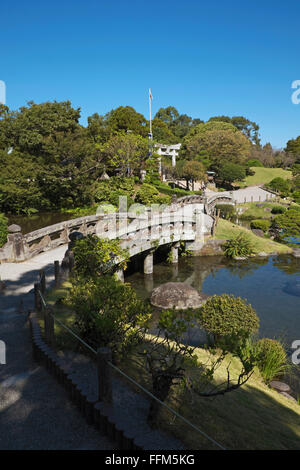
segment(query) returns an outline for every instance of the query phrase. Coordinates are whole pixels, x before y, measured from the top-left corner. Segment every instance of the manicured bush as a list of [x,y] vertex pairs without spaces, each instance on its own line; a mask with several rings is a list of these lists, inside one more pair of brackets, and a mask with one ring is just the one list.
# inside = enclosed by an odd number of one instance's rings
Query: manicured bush
[[287,360],[287,355],[285,349],[279,341],[267,338],[262,338],[257,342],[255,346],[256,360],[256,364],[265,382],[268,383],[272,380],[281,376],[284,372],[286,368]]
[[247,235],[243,233],[239,233],[238,235],[226,241],[224,245],[223,244],[223,249],[226,256],[231,258],[236,257],[245,257],[251,255],[253,251],[253,249],[251,241]]
[[259,320],[255,310],[242,298],[227,294],[220,295],[214,295],[200,308],[201,325],[205,330],[214,335],[217,341],[224,337],[229,336],[235,337],[237,339],[247,338],[257,331],[259,327]]
[[286,210],[287,209],[283,206],[279,205],[278,206],[274,206],[271,211],[272,214],[283,214]]
[[4,216],[5,215],[0,213],[0,247],[4,245],[7,241],[7,237],[8,231],[7,232],[8,223],[8,219]]
[[231,219],[235,216],[235,209],[233,205],[227,204],[218,204],[215,206],[216,210],[220,210],[220,216],[226,220]]
[[271,222],[268,220],[261,219],[257,219],[251,221],[250,225],[252,229],[257,229],[261,230],[265,232],[270,228]]
[[96,349],[100,347],[110,347],[112,350],[114,362],[123,357],[138,342],[143,339],[151,315],[149,308],[143,301],[139,299],[133,288],[128,284],[121,283],[113,277],[115,276],[103,275],[89,280],[79,278],[73,279],[72,286],[66,299],[66,303],[75,313],[75,326],[80,336],[91,346]]

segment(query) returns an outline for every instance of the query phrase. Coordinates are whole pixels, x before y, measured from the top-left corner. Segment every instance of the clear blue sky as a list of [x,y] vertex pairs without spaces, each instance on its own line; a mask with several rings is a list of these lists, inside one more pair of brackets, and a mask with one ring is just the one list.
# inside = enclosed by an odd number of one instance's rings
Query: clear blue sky
[[287,140],[300,135],[300,105],[293,105],[291,99],[291,82],[300,79],[299,37],[300,2],[295,0],[288,1],[268,0],[222,1],[180,0],[123,0],[21,1],[3,1],[0,10],[0,43],[1,47],[0,79],[7,83],[7,105],[15,110],[31,99],[38,103],[50,100],[71,100],[73,106],[82,108],[82,122],[85,126],[87,117],[95,112],[102,114],[120,105],[130,105],[148,118],[148,87],[153,91],[153,114],[161,107],[173,105],[182,113],[205,120],[214,115],[243,115],[259,124],[263,143],[270,141],[275,147],[284,147]]

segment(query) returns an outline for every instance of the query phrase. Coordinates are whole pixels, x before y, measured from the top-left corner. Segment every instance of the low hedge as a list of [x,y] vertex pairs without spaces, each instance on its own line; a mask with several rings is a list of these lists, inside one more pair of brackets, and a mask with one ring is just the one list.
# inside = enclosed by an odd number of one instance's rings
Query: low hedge
[[269,230],[271,224],[269,220],[261,219],[251,220],[250,227],[253,229],[259,229],[265,232]]

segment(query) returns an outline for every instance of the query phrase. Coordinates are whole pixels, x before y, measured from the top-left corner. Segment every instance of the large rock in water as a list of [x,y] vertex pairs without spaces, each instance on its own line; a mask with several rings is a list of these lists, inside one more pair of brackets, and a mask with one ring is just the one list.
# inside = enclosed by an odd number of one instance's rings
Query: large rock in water
[[169,282],[159,286],[153,290],[151,296],[150,300],[152,305],[164,309],[174,308],[178,310],[190,308],[198,308],[205,302],[208,297],[208,295],[201,293],[201,294],[195,289],[185,283],[177,282]]

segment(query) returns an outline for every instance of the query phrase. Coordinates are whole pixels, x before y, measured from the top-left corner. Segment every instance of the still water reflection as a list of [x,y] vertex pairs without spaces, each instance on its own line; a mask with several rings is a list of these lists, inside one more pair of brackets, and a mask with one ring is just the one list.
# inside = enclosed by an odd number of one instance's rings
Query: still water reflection
[[144,276],[140,271],[130,275],[126,278],[143,298],[149,298],[152,289],[160,284],[171,281],[185,282],[209,295],[226,293],[245,298],[256,310],[260,319],[260,336],[266,336],[272,338],[281,338],[290,346],[292,341],[300,338],[300,259],[289,255],[282,255],[267,258],[235,262],[222,257],[203,257],[181,258],[177,266],[173,266],[166,263],[155,264],[153,276]]

